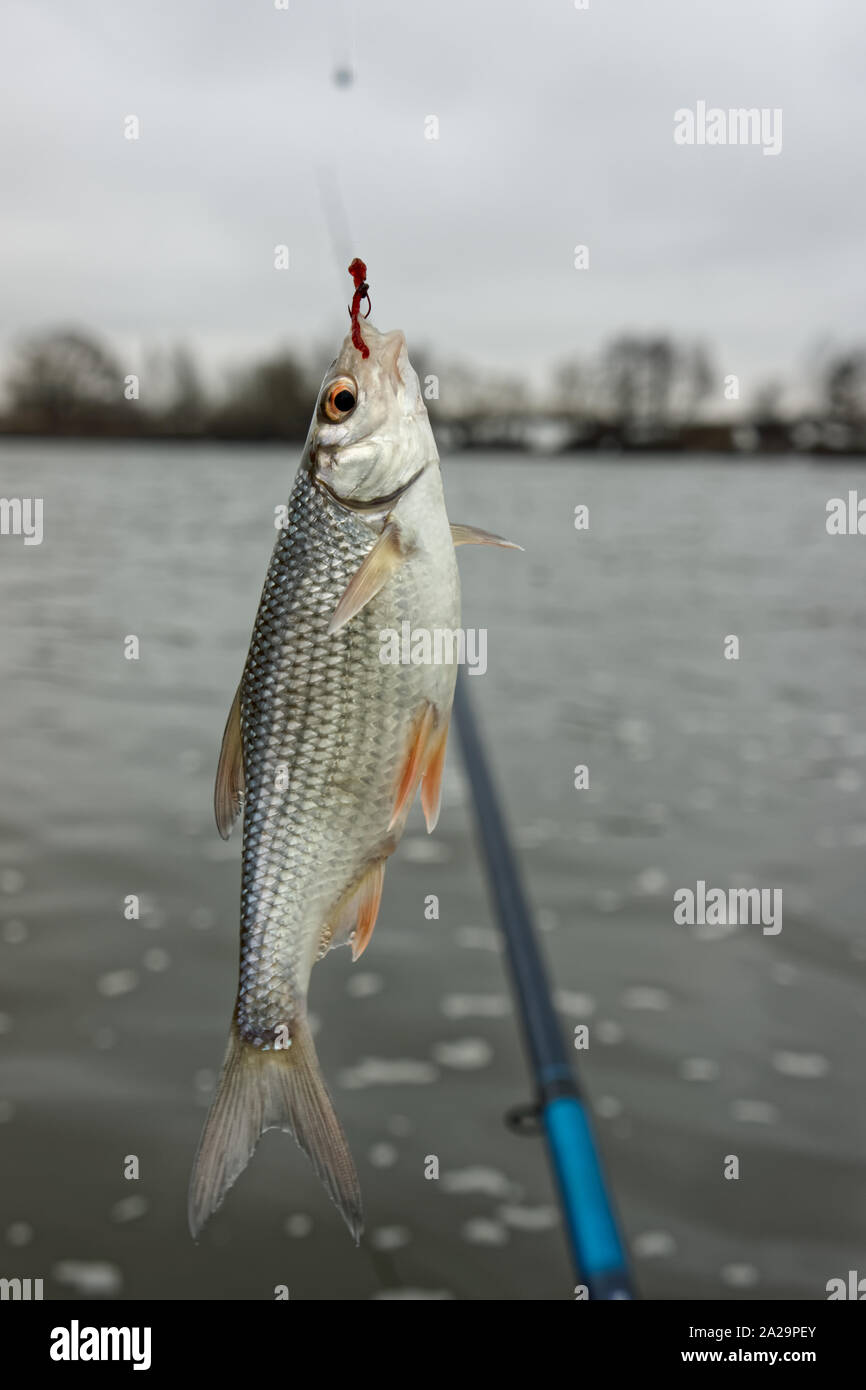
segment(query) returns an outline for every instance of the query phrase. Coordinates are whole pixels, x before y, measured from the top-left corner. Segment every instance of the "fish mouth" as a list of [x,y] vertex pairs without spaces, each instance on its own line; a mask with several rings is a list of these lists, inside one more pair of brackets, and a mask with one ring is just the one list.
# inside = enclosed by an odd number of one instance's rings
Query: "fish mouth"
[[314,471],[313,478],[315,485],[328,494],[337,505],[349,511],[358,512],[379,512],[388,509],[413,486],[429,465],[425,462],[408,481],[393,491],[377,498],[363,501],[344,498],[338,494],[318,475]]

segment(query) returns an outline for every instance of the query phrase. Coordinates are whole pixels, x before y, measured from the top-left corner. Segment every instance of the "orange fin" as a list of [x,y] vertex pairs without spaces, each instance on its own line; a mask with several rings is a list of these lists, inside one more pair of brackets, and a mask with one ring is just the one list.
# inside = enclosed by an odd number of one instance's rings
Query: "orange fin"
[[366,867],[357,883],[346,894],[322,932],[317,959],[322,959],[330,950],[348,943],[352,944],[353,960],[358,959],[369,942],[377,917],[382,894],[387,853],[385,857]]
[[327,631],[329,635],[342,628],[379,592],[408,556],[402,545],[396,522],[389,521],[383,529],[377,541],[345,589],[330,620]]
[[458,546],[462,544],[476,544],[491,545],[523,551],[523,547],[500,536],[471,526],[457,523],[452,523],[450,528],[454,546]]
[[363,953],[370,941],[379,912],[384,881],[385,861],[380,859],[367,871],[358,887],[356,898],[358,905],[357,925],[351,937],[352,955],[353,962],[357,961]]
[[435,710],[432,704],[426,703],[423,711],[417,719],[410,737],[406,756],[399,777],[391,819],[388,826],[389,832],[403,814],[408,811],[424,770],[428,744],[435,723]]
[[243,805],[245,780],[240,720],[240,684],[230,709],[224,731],[215,784],[214,803],[217,827],[222,838],[227,841]]
[[449,726],[447,721],[430,741],[428,757],[424,770],[421,788],[421,802],[424,813],[428,834],[433,831],[438,821],[441,801],[441,790]]

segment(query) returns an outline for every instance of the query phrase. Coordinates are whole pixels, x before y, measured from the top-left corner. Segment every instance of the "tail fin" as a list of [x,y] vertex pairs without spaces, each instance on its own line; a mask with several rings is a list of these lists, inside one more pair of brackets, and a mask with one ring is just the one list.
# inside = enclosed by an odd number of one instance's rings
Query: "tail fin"
[[323,1080],[309,1027],[304,1018],[293,1022],[292,1044],[286,1049],[263,1051],[242,1040],[233,1021],[218,1090],[205,1124],[194,1165],[189,1194],[189,1226],[196,1239],[209,1216],[219,1207],[226,1193],[245,1168],[263,1132],[276,1126],[292,1133],[343,1216],[357,1244],[363,1229],[360,1187],[348,1145]]

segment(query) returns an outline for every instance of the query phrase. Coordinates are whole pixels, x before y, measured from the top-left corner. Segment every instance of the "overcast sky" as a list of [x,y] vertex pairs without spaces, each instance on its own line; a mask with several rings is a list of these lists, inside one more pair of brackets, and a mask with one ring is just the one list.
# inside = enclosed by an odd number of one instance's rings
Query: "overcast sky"
[[[583,12],[570,0],[369,0],[290,0],[287,12],[264,0],[5,0],[0,22],[3,348],[34,327],[75,323],[103,332],[136,366],[146,345],[186,341],[214,368],[280,344],[336,346],[345,329],[350,282],[336,258],[359,253],[368,263],[374,321],[381,330],[397,327],[444,358],[460,357],[544,380],[555,360],[589,352],[622,329],[671,332],[712,344],[720,371],[740,374],[744,390],[773,374],[801,372],[818,340],[866,341],[863,259],[866,11],[844,0],[592,0]],[[755,146],[679,146],[673,141],[674,111],[702,102],[721,107],[782,108],[782,150],[775,158]],[[290,270],[273,269],[273,247],[288,244]],[[590,269],[573,269],[577,243],[589,245]],[[355,76],[349,87],[336,84],[334,70],[349,64]],[[139,140],[124,139],[124,117],[140,120]],[[439,118],[439,140],[425,139],[425,117]]]

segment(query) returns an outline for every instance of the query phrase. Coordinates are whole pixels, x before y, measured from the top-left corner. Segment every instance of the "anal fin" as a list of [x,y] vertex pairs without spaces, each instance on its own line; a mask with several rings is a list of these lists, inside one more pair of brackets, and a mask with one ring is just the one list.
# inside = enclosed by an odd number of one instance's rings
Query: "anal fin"
[[360,958],[369,943],[378,915],[382,895],[386,863],[384,857],[366,867],[357,882],[343,898],[322,933],[319,947],[318,960],[330,950],[349,942],[352,947],[353,962]]
[[362,880],[357,891],[357,922],[351,940],[353,962],[357,961],[365,950],[372,936],[380,906],[384,880],[385,860],[379,860],[371,867]]

